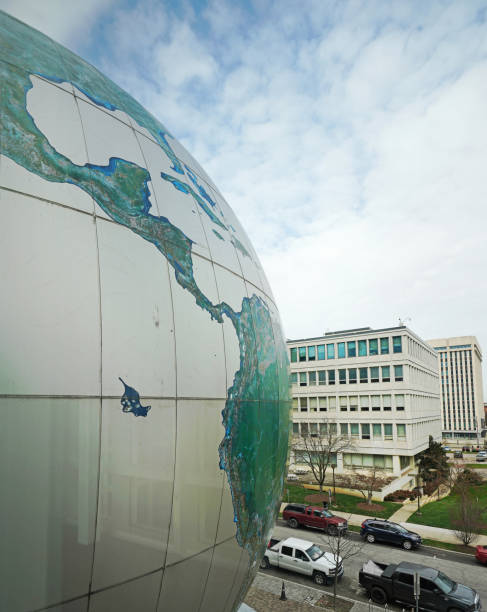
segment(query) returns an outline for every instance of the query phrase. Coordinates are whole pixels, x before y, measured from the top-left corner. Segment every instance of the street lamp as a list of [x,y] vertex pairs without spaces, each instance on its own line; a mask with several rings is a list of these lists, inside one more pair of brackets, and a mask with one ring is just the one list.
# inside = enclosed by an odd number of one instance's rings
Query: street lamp
[[420,499],[422,495],[422,486],[421,479],[419,471],[419,461],[416,465],[417,472],[416,475],[416,486],[418,495],[417,496],[417,502],[418,506],[417,513],[418,516],[421,516],[420,503]]
[[335,470],[337,466],[337,464],[333,463],[331,464],[333,483],[333,497],[336,502],[336,496],[335,477]]

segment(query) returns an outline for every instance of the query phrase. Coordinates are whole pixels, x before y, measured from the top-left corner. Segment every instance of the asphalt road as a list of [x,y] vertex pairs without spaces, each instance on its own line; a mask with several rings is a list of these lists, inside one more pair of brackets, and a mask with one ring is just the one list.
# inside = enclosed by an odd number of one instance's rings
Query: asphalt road
[[[368,602],[365,593],[358,583],[358,574],[364,562],[370,559],[384,563],[398,563],[402,561],[409,561],[429,566],[442,571],[452,579],[476,589],[480,596],[483,608],[487,608],[487,565],[483,565],[477,562],[474,555],[470,555],[431,548],[423,546],[413,551],[406,551],[399,547],[379,543],[370,544],[366,543],[355,556],[350,557],[344,561],[345,574],[337,586],[337,594],[363,602]],[[285,525],[284,521],[279,520],[273,531],[273,536],[279,538],[296,537],[316,543],[324,550],[330,550],[327,541],[328,537],[319,530],[308,528],[291,529]],[[320,589],[326,592],[332,592],[333,586],[320,587],[314,584],[310,577],[274,568],[270,568],[261,572]],[[350,532],[350,538],[359,543],[363,542],[357,533]],[[389,605],[389,609],[398,610],[403,608]]]

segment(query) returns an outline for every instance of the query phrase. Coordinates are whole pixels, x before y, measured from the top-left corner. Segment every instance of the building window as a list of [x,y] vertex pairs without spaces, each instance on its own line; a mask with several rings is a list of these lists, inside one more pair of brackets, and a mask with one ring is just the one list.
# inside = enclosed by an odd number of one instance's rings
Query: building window
[[367,345],[366,340],[359,340],[358,343],[358,356],[367,356]]
[[327,410],[327,400],[326,396],[320,396],[319,398],[318,396],[319,410],[321,412],[326,412]]
[[367,396],[360,396],[360,403],[361,411],[369,411],[369,397]]
[[293,423],[293,434],[299,435],[299,423]]
[[334,359],[335,357],[335,348],[334,344],[327,344],[327,359]]
[[390,382],[390,366],[382,366],[382,382]]
[[310,397],[309,400],[309,408],[311,412],[316,412],[317,410],[317,398],[315,397]]
[[340,434],[343,436],[348,436],[348,423],[341,423],[340,426]]
[[373,424],[373,438],[376,439],[381,439],[382,437],[382,428],[381,424]]
[[358,409],[358,396],[351,396],[349,397],[350,411],[357,411]]
[[398,382],[403,381],[403,366],[401,365],[396,365],[395,364],[394,369],[395,382]]
[[355,423],[351,423],[350,426],[350,432],[352,437],[358,437],[359,435],[359,424]]
[[372,407],[372,411],[380,411],[380,396],[378,395],[372,395],[371,399]]
[[306,412],[307,410],[307,398],[305,397],[300,397],[299,399],[300,407],[300,411],[302,412]]
[[345,396],[340,396],[339,399],[340,411],[345,412],[347,411],[347,397]]
[[295,347],[290,349],[291,362],[297,362],[297,348]]
[[299,375],[299,382],[300,386],[307,386],[307,373],[305,372],[300,372]]
[[379,367],[371,367],[370,370],[371,382],[374,383],[379,382]]
[[404,395],[402,394],[397,394],[399,395],[395,395],[395,400],[396,410],[399,411],[404,411],[405,407],[404,402]]
[[293,398],[292,401],[292,407],[293,411],[297,412],[298,410],[298,398]]
[[376,339],[370,339],[369,342],[369,355],[378,355],[378,340]]
[[326,383],[326,371],[324,370],[320,370],[322,371],[318,371],[318,384],[321,385],[325,385]]
[[330,385],[334,385],[335,383],[335,370],[329,370],[328,373],[328,384]]
[[309,374],[309,385],[316,385],[316,371],[310,371]]
[[361,438],[364,439],[370,439],[370,426],[371,425],[362,423],[361,426],[361,434],[362,432]]
[[408,456],[400,456],[400,469],[403,470],[407,468],[411,465],[411,458]]
[[398,424],[396,425],[397,429],[397,437],[400,438],[404,439],[406,436],[406,425],[404,424]]
[[308,360],[310,361],[314,361],[316,356],[316,347],[314,346],[308,346]]
[[318,424],[316,423],[310,423],[310,431],[311,435],[317,435],[318,433]]
[[340,342],[337,346],[338,354],[338,358],[345,358],[345,344],[344,342]]
[[299,361],[302,362],[306,361],[306,347],[299,347]]
[[397,336],[393,337],[393,353],[402,353],[402,337],[400,336]]
[[389,338],[387,337],[380,339],[380,350],[381,354],[389,354]]
[[350,341],[347,343],[348,357],[356,357],[356,342],[354,341]]
[[325,345],[318,345],[317,348],[317,356],[318,360],[325,360]]
[[392,424],[384,424],[384,436],[385,440],[392,440],[393,438]]
[[308,423],[301,423],[301,434],[302,436],[306,436],[308,433]]
[[355,384],[357,381],[357,370],[356,368],[352,368],[348,370],[349,384]]
[[368,381],[368,369],[366,368],[360,368],[359,371],[360,379],[360,383],[367,383]]
[[346,369],[340,369],[338,370],[339,376],[339,384],[346,384]]
[[332,397],[329,397],[329,411],[331,412],[335,412],[336,410],[336,397]]
[[290,374],[290,380],[291,384],[297,384],[298,381],[297,376],[298,376],[296,372],[294,372]]
[[383,410],[386,411],[391,411],[391,395],[383,395]]

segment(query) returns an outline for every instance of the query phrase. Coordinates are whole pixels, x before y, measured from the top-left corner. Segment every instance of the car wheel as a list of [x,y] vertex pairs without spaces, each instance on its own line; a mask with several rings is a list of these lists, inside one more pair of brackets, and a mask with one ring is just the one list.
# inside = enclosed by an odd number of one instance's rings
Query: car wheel
[[375,536],[372,534],[370,533],[366,535],[366,538],[367,542],[372,543],[376,542],[375,541]]
[[325,585],[326,583],[326,575],[321,572],[315,572],[313,575],[313,579],[316,584],[321,585]]
[[371,598],[374,602],[378,604],[383,605],[388,602],[387,601],[387,597],[386,592],[381,588],[376,586],[371,589]]
[[298,526],[298,521],[294,518],[290,518],[288,521],[288,523],[289,527],[293,528],[297,528]]
[[260,563],[260,568],[263,569],[267,569],[270,567],[270,563],[267,557],[263,557]]
[[327,530],[327,532],[329,535],[336,536],[338,532],[338,531],[337,527],[334,525],[330,525]]
[[412,543],[408,540],[404,540],[402,543],[402,547],[406,550],[411,550],[412,548]]

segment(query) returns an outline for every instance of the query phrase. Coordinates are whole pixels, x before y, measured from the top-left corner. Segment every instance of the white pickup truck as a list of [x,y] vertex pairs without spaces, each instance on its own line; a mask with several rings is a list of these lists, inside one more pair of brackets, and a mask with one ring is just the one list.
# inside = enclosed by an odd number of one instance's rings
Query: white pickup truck
[[261,569],[266,569],[272,566],[282,568],[299,573],[311,576],[316,584],[322,585],[333,583],[336,572],[337,580],[341,578],[344,572],[342,560],[339,556],[336,561],[332,553],[322,551],[318,546],[309,541],[292,537],[282,540],[271,540],[271,541],[260,564]]

